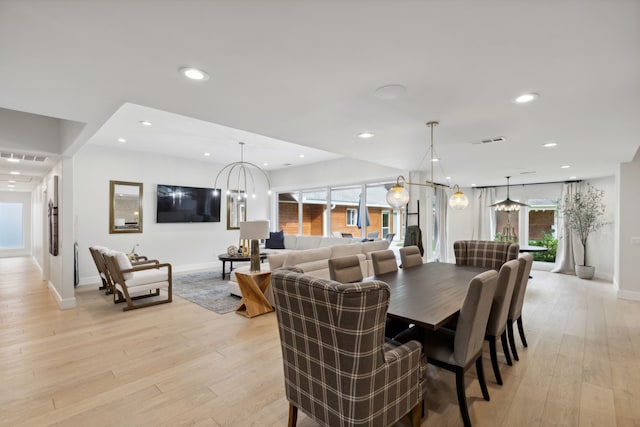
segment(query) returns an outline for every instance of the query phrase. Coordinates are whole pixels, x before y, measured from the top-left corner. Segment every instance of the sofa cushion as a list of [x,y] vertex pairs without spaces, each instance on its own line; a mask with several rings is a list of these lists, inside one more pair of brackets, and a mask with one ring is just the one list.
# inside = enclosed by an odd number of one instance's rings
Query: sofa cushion
[[320,242],[319,247],[329,247],[339,245],[347,244],[351,243],[351,239],[347,239],[340,237],[324,237]]
[[331,247],[331,258],[337,258],[347,256],[357,255],[362,253],[362,243],[352,243],[354,244],[340,245]]
[[320,236],[297,236],[296,246],[295,249],[298,250],[314,249],[320,247],[320,243],[324,237]]
[[297,239],[298,236],[289,234],[285,234],[284,239],[284,245],[286,249],[292,249],[292,250],[296,249],[296,245]]
[[296,266],[303,263],[319,260],[328,260],[331,255],[331,248],[315,248],[317,249],[312,249],[296,251],[288,253],[284,262],[283,267]]
[[270,249],[285,249],[284,238],[284,233],[282,230],[278,232],[270,232],[270,237],[265,242],[265,248]]
[[388,249],[390,243],[386,240],[377,240],[374,241],[362,243],[362,251],[366,256],[367,259],[371,259],[370,253],[376,251]]
[[[112,251],[113,255],[114,256],[120,270],[125,270],[132,269],[132,265],[129,258],[124,252],[116,251]],[[125,281],[130,280],[133,276],[133,272],[129,272],[127,273],[123,273],[123,277]]]
[[268,259],[270,270],[274,270],[278,268],[283,267],[284,263],[285,260],[288,254],[288,252],[284,252],[286,253],[277,253],[268,255]]

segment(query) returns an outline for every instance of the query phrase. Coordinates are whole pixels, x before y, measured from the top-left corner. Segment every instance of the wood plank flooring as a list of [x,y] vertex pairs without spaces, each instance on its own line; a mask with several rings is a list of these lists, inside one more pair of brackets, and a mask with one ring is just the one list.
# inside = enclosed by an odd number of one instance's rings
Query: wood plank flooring
[[[59,311],[32,258],[0,258],[0,426],[286,426],[288,405],[284,396],[282,366],[275,312],[251,319],[231,313],[222,316],[175,296],[174,303],[125,312],[94,286],[83,286],[76,290],[77,309]],[[535,270],[527,292],[523,318],[529,346],[526,350],[519,344],[520,361],[509,367],[499,353],[505,386],[496,385],[486,350],[484,366],[492,401],[484,402],[472,369],[467,376],[467,393],[473,426],[640,426],[640,303],[616,299],[611,283],[585,280]],[[453,374],[429,366],[426,426],[461,426]],[[317,425],[300,413],[298,426],[311,427]],[[400,427],[409,425],[408,420],[401,420]]]

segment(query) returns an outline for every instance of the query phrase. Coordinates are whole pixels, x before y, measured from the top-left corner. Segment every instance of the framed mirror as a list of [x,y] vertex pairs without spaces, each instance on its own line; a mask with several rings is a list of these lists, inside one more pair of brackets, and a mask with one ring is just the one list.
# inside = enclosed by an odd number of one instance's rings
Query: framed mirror
[[143,229],[142,201],[143,197],[143,184],[134,182],[116,181],[111,180],[110,185],[109,234],[126,233],[142,233]]
[[238,190],[230,190],[227,196],[227,230],[239,229],[240,225],[240,222],[246,221],[246,198],[244,197],[244,193]]

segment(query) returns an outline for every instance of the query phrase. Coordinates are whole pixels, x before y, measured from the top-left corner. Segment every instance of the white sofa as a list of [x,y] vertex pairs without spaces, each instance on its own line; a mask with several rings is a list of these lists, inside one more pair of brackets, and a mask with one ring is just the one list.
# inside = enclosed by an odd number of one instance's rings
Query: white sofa
[[[285,250],[267,250],[269,267],[261,263],[261,271],[267,271],[282,267],[295,266],[300,268],[307,274],[327,279],[331,278],[329,277],[328,259],[352,255],[358,255],[360,261],[363,277],[374,275],[370,252],[387,249],[390,243],[386,240],[379,240],[363,242],[356,239],[312,236],[289,236],[285,235]],[[240,290],[235,277],[235,271],[248,271],[250,266],[246,265],[234,270],[231,274],[228,286],[229,292],[234,295],[241,296]],[[315,245],[311,248],[305,248],[309,245]]]

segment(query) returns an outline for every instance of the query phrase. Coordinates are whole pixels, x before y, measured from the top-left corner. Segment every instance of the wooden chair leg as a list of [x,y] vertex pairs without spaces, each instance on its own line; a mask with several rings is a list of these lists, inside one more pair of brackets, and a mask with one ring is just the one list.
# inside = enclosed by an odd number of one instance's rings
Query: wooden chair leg
[[517,324],[520,337],[524,347],[528,347],[524,332],[522,320],[522,316],[520,316],[517,320]]
[[513,357],[516,361],[519,361],[514,335],[513,326],[513,322],[510,318],[507,323],[507,329],[509,341],[510,346],[512,351]]
[[485,380],[482,359],[482,354],[476,361],[476,368],[478,380],[479,381],[484,400],[490,401],[490,397]]
[[412,427],[420,427],[420,426],[422,419],[423,405],[423,401],[421,400],[417,405],[412,408],[411,415],[411,423]]
[[456,375],[456,384],[457,394],[460,411],[463,421],[465,427],[471,427],[471,423],[470,418],[468,412],[468,408],[466,398],[466,394],[464,380],[464,369],[460,367],[456,367],[455,373]]
[[503,385],[503,383],[500,372],[497,357],[497,350],[496,337],[490,335],[489,342],[490,354],[492,366],[496,380],[498,385]]
[[290,402],[289,407],[289,412],[288,427],[295,427],[297,423],[297,418],[298,408]]
[[511,366],[513,365],[511,358],[510,352],[508,346],[508,341],[506,329],[505,330],[501,335],[501,341],[503,349],[504,354],[508,365]]

